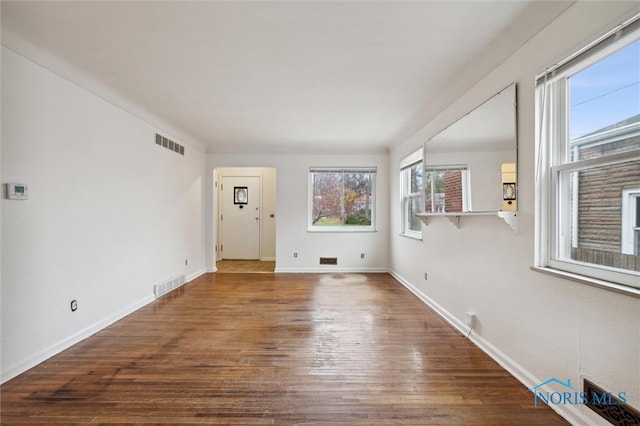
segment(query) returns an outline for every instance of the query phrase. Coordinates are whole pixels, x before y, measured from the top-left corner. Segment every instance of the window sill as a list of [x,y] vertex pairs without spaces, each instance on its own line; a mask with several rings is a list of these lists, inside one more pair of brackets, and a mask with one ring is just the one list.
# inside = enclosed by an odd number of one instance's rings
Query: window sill
[[320,228],[308,228],[306,232],[313,233],[376,233],[378,229],[368,228],[364,229],[346,228],[334,227],[326,229]]
[[398,234],[403,237],[405,237],[416,240],[422,241],[423,239],[421,235],[417,235],[402,233]]
[[635,288],[610,282],[577,274],[563,271],[548,267],[541,267],[533,266],[529,268],[534,271],[543,273],[557,277],[568,279],[579,283],[593,286],[601,288],[605,290],[612,291],[633,297],[640,298],[640,289]]

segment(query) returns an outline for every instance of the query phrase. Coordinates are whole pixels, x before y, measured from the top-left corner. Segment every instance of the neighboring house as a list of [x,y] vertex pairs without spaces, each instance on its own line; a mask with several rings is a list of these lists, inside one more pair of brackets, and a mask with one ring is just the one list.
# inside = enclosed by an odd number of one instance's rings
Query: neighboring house
[[[572,199],[573,211],[572,259],[607,266],[636,271],[640,271],[640,162],[636,161],[623,165],[615,164],[579,172],[577,178],[578,197]],[[585,160],[625,152],[640,148],[640,114],[571,141],[571,153],[573,161]]]

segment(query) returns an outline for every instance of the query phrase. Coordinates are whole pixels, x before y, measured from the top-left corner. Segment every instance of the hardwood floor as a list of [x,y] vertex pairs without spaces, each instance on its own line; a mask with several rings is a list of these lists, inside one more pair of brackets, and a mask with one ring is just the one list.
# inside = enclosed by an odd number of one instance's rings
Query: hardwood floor
[[216,262],[217,273],[273,273],[275,268],[275,261],[244,260],[221,260]]
[[387,274],[310,275],[306,274],[209,274],[190,283],[1,386],[1,424],[34,423],[123,423],[325,425],[451,424],[456,425],[550,425],[567,423],[546,406],[534,407],[532,393]]

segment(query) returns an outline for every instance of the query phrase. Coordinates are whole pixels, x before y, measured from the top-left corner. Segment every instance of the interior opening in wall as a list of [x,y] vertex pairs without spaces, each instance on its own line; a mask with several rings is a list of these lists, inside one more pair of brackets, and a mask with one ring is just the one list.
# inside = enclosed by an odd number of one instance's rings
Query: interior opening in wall
[[272,167],[221,167],[214,170],[214,221],[215,261],[218,272],[272,272],[275,268],[276,226],[276,169]]

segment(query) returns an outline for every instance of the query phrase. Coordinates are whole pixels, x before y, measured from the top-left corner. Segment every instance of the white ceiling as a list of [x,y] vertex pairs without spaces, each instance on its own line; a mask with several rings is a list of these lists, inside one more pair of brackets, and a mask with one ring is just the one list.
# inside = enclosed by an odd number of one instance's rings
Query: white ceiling
[[96,1],[50,2],[2,2],[2,43],[92,92],[154,124],[163,123],[160,129],[210,152],[334,152],[383,152],[412,135],[459,94],[446,89],[466,90],[572,4],[568,1],[474,1],[300,1],[100,2]]

